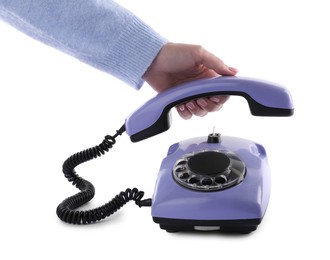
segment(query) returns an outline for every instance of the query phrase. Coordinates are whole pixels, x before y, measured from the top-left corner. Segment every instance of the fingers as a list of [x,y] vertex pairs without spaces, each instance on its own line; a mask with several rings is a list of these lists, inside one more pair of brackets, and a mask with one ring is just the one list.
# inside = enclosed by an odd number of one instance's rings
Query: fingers
[[[214,96],[207,98],[214,103],[218,105],[222,105],[221,106],[229,99],[229,96]],[[210,112],[212,112],[211,110]]]
[[198,101],[189,101],[186,105],[187,108],[191,113],[192,114],[196,116],[202,117],[206,115],[207,113],[207,111],[196,102]]
[[189,119],[193,116],[192,115],[200,116],[201,117],[206,115],[207,113],[208,112],[204,110],[195,102],[197,101],[189,101],[188,103],[182,104],[178,106],[177,105],[177,110],[180,116],[184,119]]
[[192,115],[200,116],[201,117],[206,115],[207,113],[208,112],[204,110],[195,102],[197,101],[189,101],[188,103],[182,104],[178,106],[177,105],[177,110],[180,116],[184,119],[189,119],[193,116]]
[[180,104],[182,105],[178,105],[176,108],[178,113],[183,119],[187,120],[191,118],[192,116],[192,114],[188,109],[185,104]]
[[213,97],[205,98],[200,98],[196,100],[193,100],[181,105],[177,106],[177,110],[180,116],[184,119],[190,119],[193,115],[201,117],[205,116],[209,112],[213,112],[218,111],[229,98],[229,96],[211,96]]

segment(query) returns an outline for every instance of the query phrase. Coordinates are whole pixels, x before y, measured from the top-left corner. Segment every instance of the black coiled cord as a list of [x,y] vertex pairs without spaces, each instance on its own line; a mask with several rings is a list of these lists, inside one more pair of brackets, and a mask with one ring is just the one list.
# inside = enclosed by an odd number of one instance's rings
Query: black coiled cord
[[63,173],[68,180],[80,190],[80,192],[67,198],[61,203],[58,206],[56,212],[58,217],[63,221],[72,224],[89,224],[103,219],[113,214],[129,201],[133,200],[139,206],[151,206],[151,200],[149,199],[141,201],[145,193],[135,188],[129,190],[129,188],[115,196],[112,200],[100,207],[88,210],[75,210],[79,207],[91,200],[95,194],[95,187],[88,181],[79,176],[74,170],[78,165],[101,156],[110,150],[116,142],[115,138],[125,132],[125,124],[116,132],[115,136],[107,135],[101,144],[98,145],[75,154],[69,157],[63,164]]

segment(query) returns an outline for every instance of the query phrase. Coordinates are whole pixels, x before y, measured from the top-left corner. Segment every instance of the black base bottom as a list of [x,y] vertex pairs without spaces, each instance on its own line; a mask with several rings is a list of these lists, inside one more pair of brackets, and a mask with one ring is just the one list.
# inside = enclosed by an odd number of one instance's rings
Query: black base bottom
[[256,230],[258,225],[261,223],[261,219],[251,219],[229,220],[196,220],[174,219],[153,217],[154,222],[159,224],[161,229],[167,230],[167,232],[192,231],[216,231],[224,233],[230,233],[247,234],[251,232]]

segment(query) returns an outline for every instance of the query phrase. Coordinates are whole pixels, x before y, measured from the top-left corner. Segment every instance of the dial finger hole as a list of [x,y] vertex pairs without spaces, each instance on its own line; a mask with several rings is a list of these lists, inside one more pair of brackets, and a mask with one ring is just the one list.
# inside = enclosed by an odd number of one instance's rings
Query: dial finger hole
[[215,182],[219,184],[223,184],[227,182],[227,177],[224,175],[219,175],[221,176],[217,176],[215,179]]

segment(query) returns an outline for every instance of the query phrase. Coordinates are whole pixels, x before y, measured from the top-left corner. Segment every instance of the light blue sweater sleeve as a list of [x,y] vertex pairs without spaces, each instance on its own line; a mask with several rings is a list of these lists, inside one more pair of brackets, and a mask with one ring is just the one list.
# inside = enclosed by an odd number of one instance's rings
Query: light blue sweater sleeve
[[139,89],[143,83],[142,76],[162,47],[168,41],[132,13],[115,2],[110,0],[0,0],[0,18],[26,34],[36,39],[71,55],[84,62],[110,74],[118,78],[134,88]]

